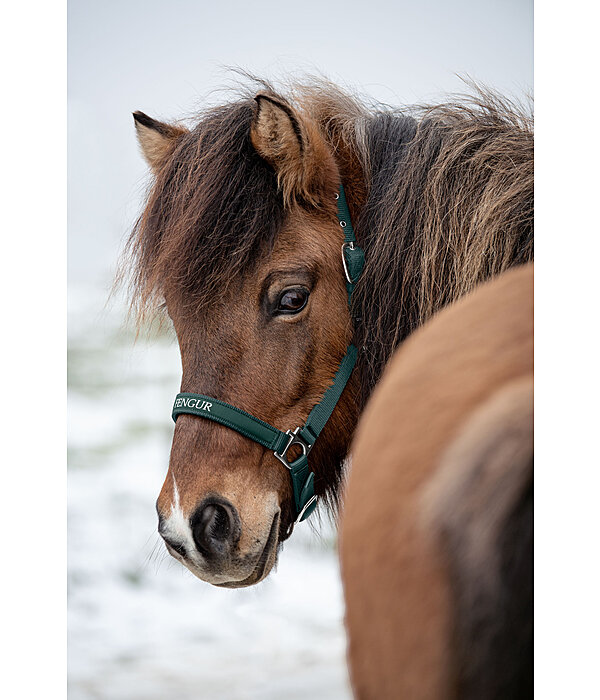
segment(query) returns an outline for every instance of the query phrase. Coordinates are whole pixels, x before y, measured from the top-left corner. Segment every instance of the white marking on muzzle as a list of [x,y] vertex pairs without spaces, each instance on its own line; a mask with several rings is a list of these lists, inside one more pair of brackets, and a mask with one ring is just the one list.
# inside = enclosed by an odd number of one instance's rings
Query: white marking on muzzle
[[[259,555],[267,540],[269,530],[259,532],[254,536],[250,535],[256,542],[254,551],[248,552],[239,562],[235,562],[231,569],[222,573],[216,573],[211,570],[210,563],[206,561],[195,545],[190,524],[184,514],[180,504],[180,496],[174,476],[172,476],[174,493],[170,514],[163,522],[163,534],[170,541],[184,546],[186,550],[185,558],[176,553],[172,555],[191,571],[195,576],[209,583],[220,584],[244,580],[251,574],[256,562],[252,563],[252,555]],[[279,508],[278,499],[276,492],[269,492],[260,506],[258,515],[261,523],[270,524]],[[252,526],[246,526],[249,533],[253,532]]]
[[174,501],[171,505],[171,511],[169,516],[165,519],[163,527],[165,536],[171,541],[175,541],[179,544],[184,545],[188,553],[195,552],[195,544],[193,540],[192,531],[188,520],[184,515],[183,511],[180,504],[180,496],[174,476],[172,476],[174,493]]

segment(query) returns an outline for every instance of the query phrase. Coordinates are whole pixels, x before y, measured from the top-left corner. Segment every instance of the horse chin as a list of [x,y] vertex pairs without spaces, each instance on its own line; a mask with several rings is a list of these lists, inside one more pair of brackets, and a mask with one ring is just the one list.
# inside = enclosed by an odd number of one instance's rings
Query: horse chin
[[228,588],[242,588],[254,585],[265,579],[273,568],[277,560],[278,548],[280,517],[278,512],[274,518],[271,527],[270,532],[264,547],[251,574],[242,580],[213,584],[219,587]]

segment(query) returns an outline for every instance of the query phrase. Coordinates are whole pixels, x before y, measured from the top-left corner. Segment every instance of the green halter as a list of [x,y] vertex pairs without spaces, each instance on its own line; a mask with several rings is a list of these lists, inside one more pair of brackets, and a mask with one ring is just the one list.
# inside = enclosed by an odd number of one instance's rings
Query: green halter
[[[292,481],[296,522],[301,521],[309,517],[317,506],[317,497],[314,492],[314,474],[308,467],[308,455],[338,402],[355,365],[357,357],[357,348],[351,343],[332,381],[320,402],[316,404],[310,412],[304,425],[284,432],[240,409],[217,399],[200,394],[181,393],[176,396],[171,416],[175,422],[180,414],[191,414],[212,420],[236,431],[272,451],[277,459],[289,470]],[[342,260],[350,305],[352,292],[364,266],[364,253],[357,245],[342,184],[337,197],[339,222],[344,231],[344,242],[342,246]],[[295,445],[299,446],[303,454],[290,462],[287,456],[289,449]]]

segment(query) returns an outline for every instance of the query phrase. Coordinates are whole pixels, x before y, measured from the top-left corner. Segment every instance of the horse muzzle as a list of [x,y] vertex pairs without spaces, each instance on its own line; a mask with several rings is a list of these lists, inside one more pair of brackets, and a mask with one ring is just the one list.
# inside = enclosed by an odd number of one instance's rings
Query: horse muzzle
[[267,576],[276,561],[280,524],[280,510],[275,511],[269,521],[270,525],[263,537],[252,537],[252,547],[244,551],[241,546],[242,540],[249,540],[248,536],[242,539],[243,529],[242,521],[236,508],[229,500],[215,495],[205,498],[188,519],[173,510],[168,517],[159,516],[159,533],[163,539],[170,554],[184,565],[200,579],[217,586],[233,588],[245,587],[257,583]]

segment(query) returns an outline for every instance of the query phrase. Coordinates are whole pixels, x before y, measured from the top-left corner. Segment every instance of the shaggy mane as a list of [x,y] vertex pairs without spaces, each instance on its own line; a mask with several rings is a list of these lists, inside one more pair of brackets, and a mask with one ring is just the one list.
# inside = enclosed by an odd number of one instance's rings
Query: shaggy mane
[[355,227],[359,243],[366,251],[366,266],[353,296],[353,307],[365,401],[397,346],[416,328],[444,306],[456,300],[482,282],[515,265],[533,260],[533,121],[528,110],[488,90],[472,85],[472,95],[463,95],[448,103],[396,110],[358,100],[331,85],[327,88],[301,87],[307,109],[320,124],[334,150],[341,156],[342,176],[358,164],[365,183],[365,197]]

